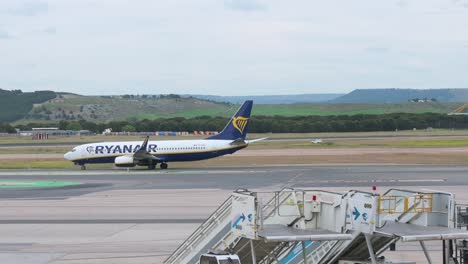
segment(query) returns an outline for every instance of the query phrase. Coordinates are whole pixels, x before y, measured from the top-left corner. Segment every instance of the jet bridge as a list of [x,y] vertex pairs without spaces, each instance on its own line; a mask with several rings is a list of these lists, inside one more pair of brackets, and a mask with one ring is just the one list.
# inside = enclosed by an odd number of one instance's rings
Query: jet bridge
[[[209,250],[221,250],[238,255],[242,263],[304,263],[308,264],[327,263],[378,263],[377,257],[397,241],[419,241],[428,263],[432,263],[431,257],[425,246],[425,241],[432,240],[454,241],[460,239],[468,239],[468,231],[455,228],[455,200],[453,194],[433,191],[416,191],[392,189],[381,195],[376,193],[351,190],[343,194],[318,190],[303,190],[285,189],[275,192],[252,192],[244,189],[235,191],[189,238],[166,259],[165,264],[182,263],[198,263],[199,256]],[[448,263],[450,256],[447,246],[444,263]]]

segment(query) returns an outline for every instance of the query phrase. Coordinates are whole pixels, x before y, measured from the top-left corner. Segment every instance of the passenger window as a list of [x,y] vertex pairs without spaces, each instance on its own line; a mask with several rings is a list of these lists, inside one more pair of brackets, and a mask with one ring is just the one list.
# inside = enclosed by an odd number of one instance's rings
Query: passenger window
[[200,264],[218,264],[218,262],[216,258],[215,257],[203,256],[202,256],[200,260]]

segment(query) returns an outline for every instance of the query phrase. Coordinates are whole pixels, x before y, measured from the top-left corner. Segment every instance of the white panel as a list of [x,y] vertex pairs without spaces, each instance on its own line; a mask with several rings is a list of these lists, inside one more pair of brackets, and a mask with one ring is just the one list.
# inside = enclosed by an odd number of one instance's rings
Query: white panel
[[239,235],[251,239],[257,239],[257,219],[256,208],[257,204],[255,196],[247,194],[233,193],[232,198],[231,224],[231,227],[236,235]]

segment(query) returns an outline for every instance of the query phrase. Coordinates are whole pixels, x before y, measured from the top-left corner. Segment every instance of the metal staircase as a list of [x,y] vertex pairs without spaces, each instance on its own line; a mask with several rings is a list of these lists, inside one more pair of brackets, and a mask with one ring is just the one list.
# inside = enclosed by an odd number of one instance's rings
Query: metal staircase
[[167,259],[164,263],[198,263],[198,257],[210,249],[222,250],[237,254],[243,264],[254,263],[303,264],[336,263],[343,260],[354,262],[376,262],[376,257],[397,241],[420,241],[422,249],[430,260],[424,245],[424,240],[438,240],[468,238],[468,232],[455,230],[455,201],[453,195],[448,193],[429,191],[424,192],[392,189],[381,195],[374,193],[351,190],[345,194],[315,190],[300,190],[284,189],[277,192],[262,193],[238,190],[227,200]]
[[223,240],[228,240],[224,236],[228,236],[230,232],[230,221],[229,217],[231,212],[232,199],[230,197],[222,203],[222,205],[215,210],[183,243],[165,260],[165,263],[197,263],[198,261],[197,256],[208,251],[216,245],[215,243],[219,242],[219,237],[223,236]]

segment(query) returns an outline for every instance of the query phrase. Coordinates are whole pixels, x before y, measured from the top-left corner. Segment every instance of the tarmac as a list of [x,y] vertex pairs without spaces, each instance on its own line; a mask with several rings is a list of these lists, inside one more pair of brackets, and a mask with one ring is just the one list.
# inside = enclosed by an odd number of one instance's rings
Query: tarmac
[[[72,182],[76,184],[58,187],[24,188],[0,188],[0,263],[160,263],[214,210],[237,188],[246,188],[259,191],[278,190],[284,188],[321,189],[344,191],[351,189],[370,190],[375,184],[381,193],[389,188],[428,189],[454,192],[460,202],[468,203],[466,188],[468,184],[468,167],[462,166],[343,165],[278,165],[271,166],[231,167],[155,170],[92,170],[87,171],[71,170],[66,171],[34,170],[28,171],[6,170],[0,171],[0,185],[22,182],[49,181]],[[406,244],[393,254],[402,260],[424,260],[423,254],[416,245]],[[435,263],[440,263],[440,244],[428,244]]]

